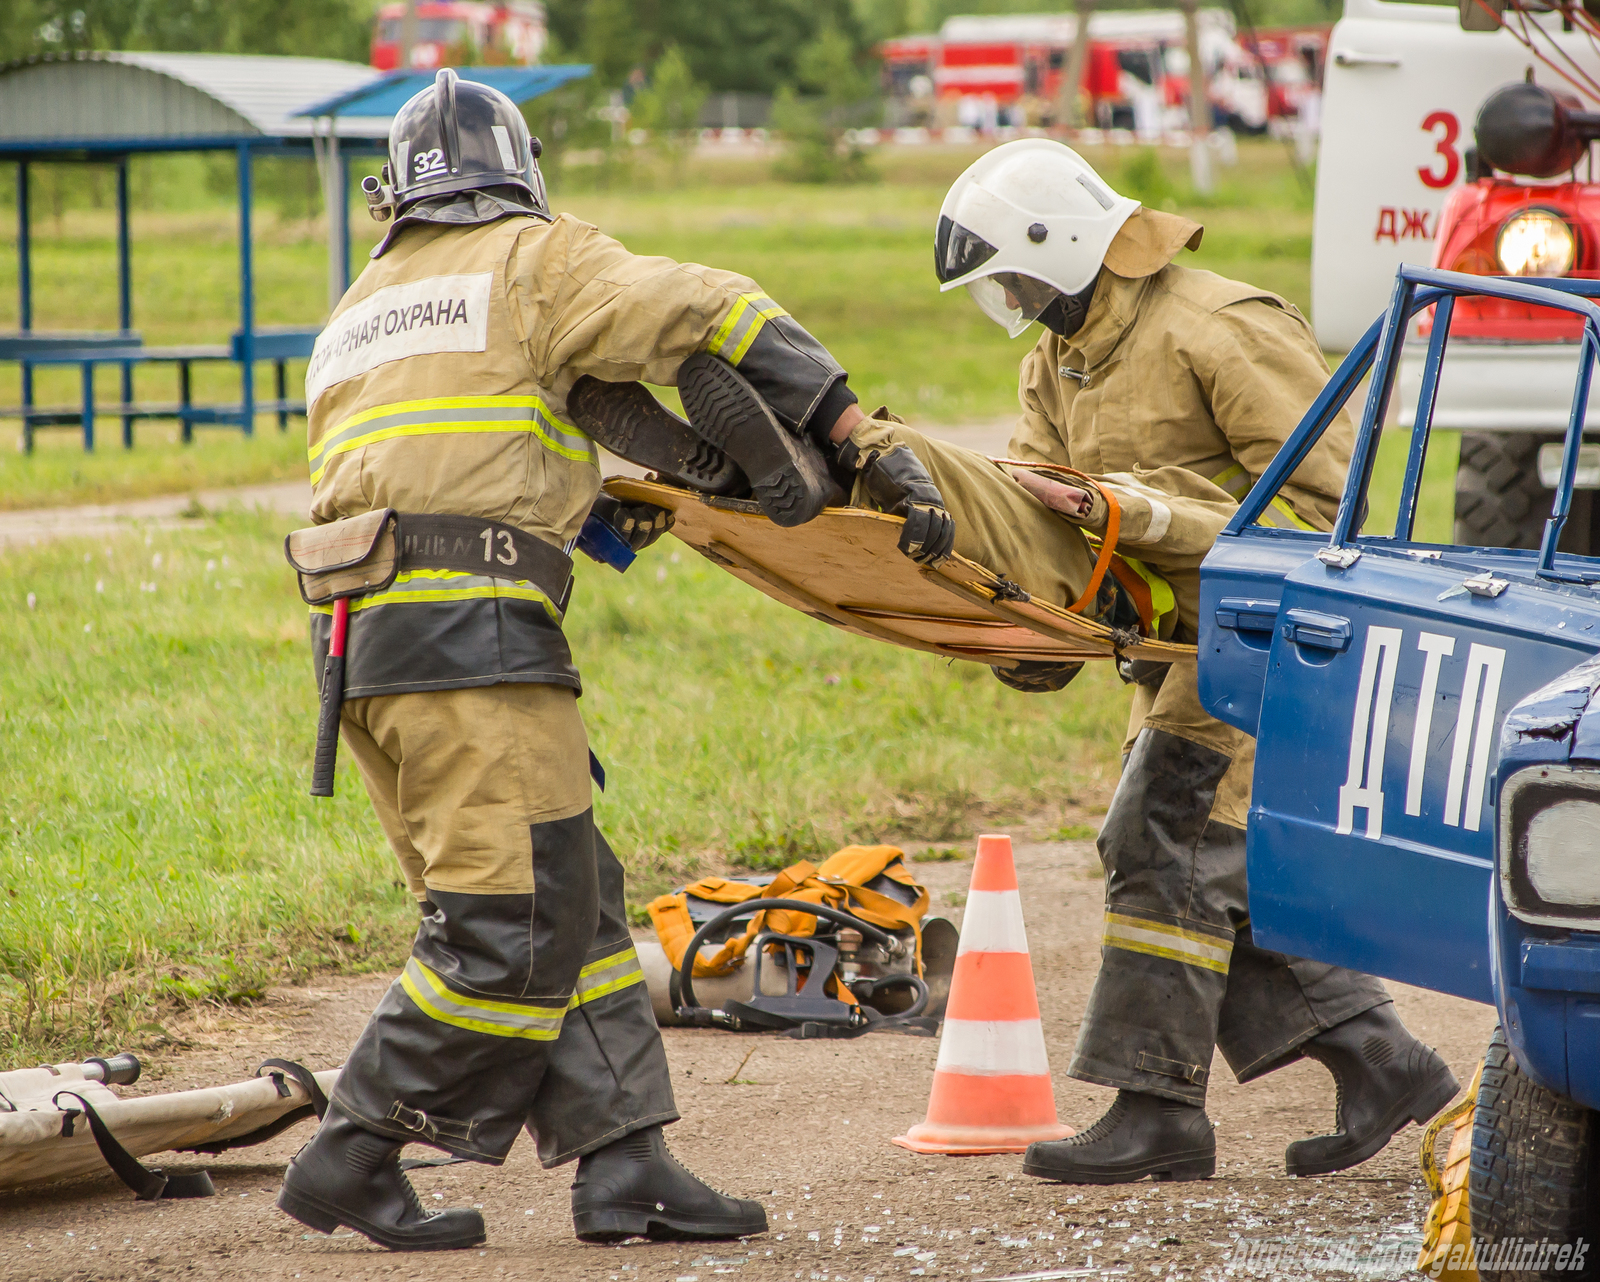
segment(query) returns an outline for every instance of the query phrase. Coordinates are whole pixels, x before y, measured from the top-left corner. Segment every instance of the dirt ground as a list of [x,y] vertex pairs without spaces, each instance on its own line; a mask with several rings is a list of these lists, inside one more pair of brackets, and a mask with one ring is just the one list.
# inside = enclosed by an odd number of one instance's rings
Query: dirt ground
[[[584,1246],[572,1238],[567,1195],[572,1168],[542,1171],[525,1139],[500,1170],[465,1164],[416,1171],[413,1178],[426,1203],[481,1206],[490,1232],[486,1248],[444,1256],[391,1255],[344,1231],[330,1237],[305,1231],[272,1205],[284,1165],[311,1132],[305,1123],[266,1145],[205,1161],[218,1189],[215,1199],[143,1204],[108,1176],[0,1197],[0,1279],[158,1278],[357,1279],[404,1277],[584,1279],[594,1282],[714,1282],[721,1275],[758,1282],[872,1282],[913,1277],[1060,1278],[1108,1276],[1182,1278],[1341,1276],[1400,1278],[1413,1260],[1428,1202],[1417,1164],[1419,1129],[1404,1130],[1386,1151],[1347,1174],[1296,1181],[1282,1171],[1287,1142],[1332,1128],[1333,1086],[1324,1069],[1305,1061],[1241,1089],[1217,1057],[1208,1109],[1218,1127],[1219,1171],[1206,1182],[1074,1188],[1022,1176],[1019,1156],[950,1158],[917,1156],[888,1142],[924,1116],[937,1048],[935,1040],[883,1035],[836,1043],[674,1028],[664,1033],[684,1120],[668,1129],[674,1153],[717,1187],[763,1201],[772,1231],[743,1243]],[[1080,1129],[1099,1117],[1112,1093],[1064,1077],[1099,954],[1100,880],[1093,844],[1018,843],[1018,870],[1060,1115]],[[262,1006],[192,1022],[182,1050],[152,1055],[137,1094],[244,1079],[268,1055],[295,1058],[318,1070],[339,1065],[387,980],[367,977],[274,992]],[[1493,1029],[1492,1009],[1418,990],[1396,989],[1400,1011],[1414,1032],[1440,1049],[1465,1084]],[[939,907],[958,920],[971,861],[915,865]],[[182,1157],[169,1170],[202,1165]]]

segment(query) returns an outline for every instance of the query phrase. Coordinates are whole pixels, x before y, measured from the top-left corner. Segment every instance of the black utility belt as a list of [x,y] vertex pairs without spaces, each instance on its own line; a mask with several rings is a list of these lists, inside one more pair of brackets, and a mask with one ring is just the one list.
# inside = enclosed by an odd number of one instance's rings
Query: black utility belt
[[388,588],[402,570],[435,569],[528,582],[540,589],[560,610],[565,608],[572,581],[572,560],[560,549],[517,528],[492,520],[455,515],[399,512],[385,509],[290,533],[285,542],[285,556],[296,571],[303,600],[318,606],[343,598],[367,595]]

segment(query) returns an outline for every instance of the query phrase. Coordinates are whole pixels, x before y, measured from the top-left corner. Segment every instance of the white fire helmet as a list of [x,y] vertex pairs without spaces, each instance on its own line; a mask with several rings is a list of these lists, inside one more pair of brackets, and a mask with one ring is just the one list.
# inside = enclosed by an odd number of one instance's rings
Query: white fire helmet
[[936,235],[936,269],[942,293],[964,285],[985,314],[1016,337],[1060,295],[1075,295],[1092,284],[1118,231],[1140,204],[1113,191],[1074,150],[1050,139],[1029,138],[1009,142],[986,153],[957,179],[942,204]]

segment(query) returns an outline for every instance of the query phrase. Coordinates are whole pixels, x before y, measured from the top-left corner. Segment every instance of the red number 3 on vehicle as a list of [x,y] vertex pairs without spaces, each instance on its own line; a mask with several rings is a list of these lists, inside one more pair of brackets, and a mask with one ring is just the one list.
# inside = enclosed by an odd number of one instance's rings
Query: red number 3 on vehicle
[[[1461,156],[1455,145],[1460,135],[1460,124],[1455,113],[1440,110],[1430,113],[1422,122],[1421,128],[1424,132],[1443,131],[1435,139],[1435,151],[1437,158],[1432,165],[1419,167],[1417,171],[1420,180],[1430,189],[1444,189],[1454,184],[1461,171]],[[1441,173],[1434,167],[1443,161]]]

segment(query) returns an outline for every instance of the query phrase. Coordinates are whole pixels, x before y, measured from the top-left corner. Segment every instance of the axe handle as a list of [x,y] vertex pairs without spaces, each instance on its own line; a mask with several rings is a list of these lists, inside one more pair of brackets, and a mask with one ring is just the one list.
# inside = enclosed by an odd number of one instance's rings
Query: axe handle
[[341,598],[335,601],[329,649],[322,679],[318,725],[310,795],[314,797],[330,797],[334,795],[334,780],[341,711],[344,693],[345,653],[348,628],[349,599]]

